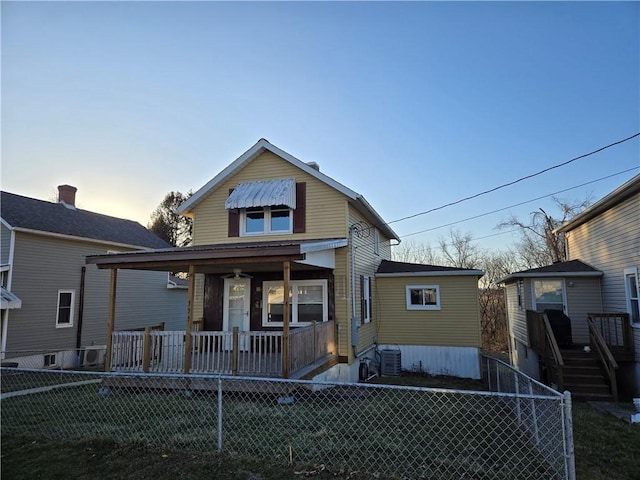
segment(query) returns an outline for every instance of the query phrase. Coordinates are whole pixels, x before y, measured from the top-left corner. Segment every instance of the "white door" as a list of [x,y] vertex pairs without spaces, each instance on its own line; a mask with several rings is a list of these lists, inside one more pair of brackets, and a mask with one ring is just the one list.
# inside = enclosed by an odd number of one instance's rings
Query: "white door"
[[[250,323],[249,319],[250,307],[250,279],[246,278],[226,278],[224,283],[223,331],[232,331],[235,326],[242,332],[250,330]],[[241,337],[239,345],[241,350],[248,350],[248,338]],[[225,349],[231,350],[232,346],[232,340],[230,339],[225,342]]]

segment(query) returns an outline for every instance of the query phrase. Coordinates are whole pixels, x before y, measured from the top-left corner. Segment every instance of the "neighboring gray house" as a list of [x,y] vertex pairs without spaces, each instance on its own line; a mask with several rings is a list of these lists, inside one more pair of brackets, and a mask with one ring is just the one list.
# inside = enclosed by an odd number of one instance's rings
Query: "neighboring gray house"
[[[508,319],[510,331],[513,363],[528,373],[539,376],[539,358],[532,345],[526,318],[526,310],[560,309],[571,319],[572,342],[574,346],[590,345],[592,357],[597,357],[587,322],[589,313],[607,342],[617,363],[616,382],[622,394],[640,396],[640,314],[638,301],[640,294],[638,278],[640,269],[640,174],[630,180],[560,227],[557,231],[565,235],[569,261],[513,274],[503,280],[506,286]],[[601,369],[605,371],[602,362],[598,359]]]
[[[108,313],[109,273],[85,264],[85,256],[145,249],[169,248],[168,244],[136,222],[82,210],[75,207],[75,187],[64,185],[59,187],[59,204],[5,192],[1,193],[0,216],[0,255],[2,291],[1,359],[29,367],[71,367],[89,357],[81,353],[83,349],[95,350],[91,356],[92,361],[100,360],[106,343],[106,328]],[[119,277],[117,294],[116,329],[125,330],[164,324],[164,330],[185,330],[187,290],[164,272],[126,271]],[[71,354],[75,350],[82,354]]]

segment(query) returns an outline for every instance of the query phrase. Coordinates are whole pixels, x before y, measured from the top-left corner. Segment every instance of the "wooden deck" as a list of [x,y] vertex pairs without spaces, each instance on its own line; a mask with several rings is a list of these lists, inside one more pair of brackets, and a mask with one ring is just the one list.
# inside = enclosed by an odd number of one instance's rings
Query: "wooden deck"
[[[279,377],[287,370],[290,378],[300,378],[310,372],[320,370],[337,359],[334,322],[326,322],[293,329],[289,335],[288,359],[283,356],[283,332],[240,332],[236,329],[231,332],[215,332],[203,331],[191,332],[188,343],[186,331],[163,331],[148,329],[141,331],[122,331],[113,333],[108,369],[117,372],[217,374],[252,376]],[[288,362],[288,369],[283,368],[284,362]],[[187,353],[188,344],[191,350]]]

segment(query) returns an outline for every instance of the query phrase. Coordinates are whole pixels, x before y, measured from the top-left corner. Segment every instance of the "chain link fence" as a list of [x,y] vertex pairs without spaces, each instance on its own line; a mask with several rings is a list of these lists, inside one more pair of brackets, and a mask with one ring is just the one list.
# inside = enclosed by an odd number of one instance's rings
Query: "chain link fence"
[[2,434],[29,435],[65,440],[111,439],[120,442],[137,442],[178,451],[203,452],[217,451],[241,457],[259,458],[296,466],[320,466],[330,471],[346,470],[364,472],[374,478],[572,479],[574,474],[567,459],[571,430],[566,415],[566,397],[516,376],[491,359],[486,365],[492,388],[499,382],[501,391],[480,392],[371,384],[354,384],[203,375],[122,374],[58,370],[1,368]]

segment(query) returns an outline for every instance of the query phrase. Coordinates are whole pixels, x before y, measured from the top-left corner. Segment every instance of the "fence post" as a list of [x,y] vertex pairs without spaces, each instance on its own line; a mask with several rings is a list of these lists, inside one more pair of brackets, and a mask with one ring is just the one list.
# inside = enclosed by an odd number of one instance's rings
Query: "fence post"
[[540,441],[539,437],[537,413],[536,409],[535,400],[533,397],[533,390],[531,380],[528,380],[529,388],[529,393],[531,396],[531,406],[533,423],[534,437],[534,441],[536,446],[538,446]]
[[313,342],[313,358],[314,364],[317,359],[317,337],[316,324],[316,320],[312,320]]
[[489,391],[494,391],[492,390],[491,379],[491,365],[489,357],[486,357],[487,369],[488,387]]
[[518,424],[519,426],[522,422],[522,417],[520,401],[520,397],[519,380],[517,372],[514,371],[515,388],[516,398],[516,408],[517,414]]
[[239,327],[233,327],[232,351],[232,375],[238,375],[239,355]]
[[564,422],[565,442],[565,454],[566,474],[567,480],[576,480],[575,461],[575,453],[573,439],[572,405],[571,395],[569,391],[565,391],[563,397]]
[[143,348],[143,372],[148,374],[150,365],[151,353],[151,327],[147,326],[144,331]]
[[218,453],[222,452],[223,444],[223,430],[222,432],[223,424],[223,404],[222,397],[223,393],[222,386],[222,379],[219,375],[218,380],[218,393],[217,397],[218,403],[218,448]]

